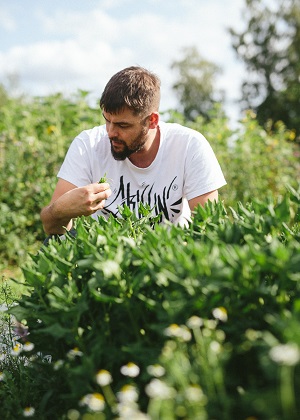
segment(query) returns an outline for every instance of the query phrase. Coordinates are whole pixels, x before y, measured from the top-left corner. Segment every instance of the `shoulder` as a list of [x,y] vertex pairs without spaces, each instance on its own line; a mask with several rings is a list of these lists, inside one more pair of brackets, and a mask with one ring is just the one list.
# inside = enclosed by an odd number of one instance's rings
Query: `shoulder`
[[76,138],[84,140],[91,139],[95,139],[100,138],[107,136],[105,125],[100,125],[102,126],[96,126],[92,128],[85,130],[84,130],[79,134],[76,137]]
[[85,144],[86,146],[93,147],[97,146],[98,143],[103,139],[107,137],[107,132],[104,124],[100,126],[96,126],[90,129],[85,130],[83,131],[75,137],[74,142],[78,144]]

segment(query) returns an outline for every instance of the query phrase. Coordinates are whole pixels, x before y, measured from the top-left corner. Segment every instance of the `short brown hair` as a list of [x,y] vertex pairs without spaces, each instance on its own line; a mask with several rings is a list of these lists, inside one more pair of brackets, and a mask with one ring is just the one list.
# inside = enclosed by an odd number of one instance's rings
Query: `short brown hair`
[[126,107],[130,108],[134,114],[144,115],[158,111],[160,100],[160,79],[153,73],[144,68],[132,66],[124,69],[115,74],[108,82],[102,94],[100,101],[100,108],[109,113],[114,114],[119,112]]

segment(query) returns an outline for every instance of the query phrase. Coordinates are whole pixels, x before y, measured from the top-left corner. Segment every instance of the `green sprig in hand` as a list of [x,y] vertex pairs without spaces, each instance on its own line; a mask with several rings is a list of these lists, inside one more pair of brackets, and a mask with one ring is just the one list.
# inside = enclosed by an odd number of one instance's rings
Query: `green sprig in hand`
[[108,181],[107,178],[107,174],[105,173],[103,177],[100,178],[99,183],[99,184],[104,183],[106,183]]

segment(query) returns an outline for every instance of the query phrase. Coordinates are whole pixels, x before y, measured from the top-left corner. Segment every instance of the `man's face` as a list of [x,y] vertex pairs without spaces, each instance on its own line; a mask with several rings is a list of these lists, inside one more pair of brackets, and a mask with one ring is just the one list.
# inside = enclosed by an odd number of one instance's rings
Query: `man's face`
[[126,108],[117,114],[111,114],[104,111],[103,115],[106,122],[106,128],[111,144],[111,150],[113,157],[117,160],[124,160],[134,153],[141,151],[144,147],[148,139],[149,123],[149,117],[142,117],[134,115],[130,109]]

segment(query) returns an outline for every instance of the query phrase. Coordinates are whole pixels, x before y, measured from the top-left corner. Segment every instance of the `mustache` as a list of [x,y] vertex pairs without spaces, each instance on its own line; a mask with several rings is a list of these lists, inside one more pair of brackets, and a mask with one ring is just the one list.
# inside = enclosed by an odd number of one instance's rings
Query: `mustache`
[[110,142],[114,141],[114,142],[125,145],[126,143],[122,140],[116,137],[111,137],[109,138]]

